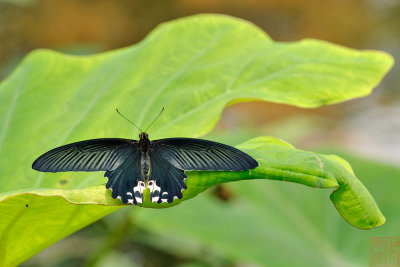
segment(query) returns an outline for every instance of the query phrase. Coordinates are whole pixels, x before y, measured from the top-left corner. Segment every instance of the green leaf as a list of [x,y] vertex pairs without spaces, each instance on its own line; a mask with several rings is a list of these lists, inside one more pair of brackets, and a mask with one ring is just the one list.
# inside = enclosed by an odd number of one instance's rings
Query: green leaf
[[[152,139],[176,136],[198,137],[207,133],[215,126],[224,107],[238,101],[261,100],[283,103],[304,107],[315,107],[344,101],[369,94],[393,64],[392,58],[383,52],[357,51],[315,40],[307,40],[291,43],[275,43],[262,31],[250,23],[229,17],[216,15],[198,15],[164,24],[157,28],[144,40],[137,45],[106,53],[90,56],[69,56],[45,50],[36,51],[27,56],[12,74],[0,84],[0,98],[3,103],[0,107],[0,207],[1,222],[2,248],[9,252],[13,242],[26,242],[26,247],[18,253],[5,255],[0,264],[18,263],[34,253],[94,220],[86,216],[84,210],[91,209],[96,219],[118,208],[103,205],[121,206],[120,201],[111,199],[108,191],[102,186],[106,181],[101,173],[75,173],[45,174],[32,171],[31,165],[35,158],[49,149],[74,141],[105,137],[135,138],[138,132],[117,116],[114,110],[116,106],[143,128],[164,105],[167,109],[149,132]],[[222,181],[249,179],[249,172],[233,173],[210,173],[190,173],[199,180],[188,184],[185,199],[195,196],[207,187]],[[335,186],[337,177],[315,177],[315,168],[309,175],[289,178],[293,181],[313,186]],[[352,194],[342,194],[340,187],[334,202],[344,201],[355,202],[354,195],[365,191],[359,183],[346,181],[343,193],[353,190]],[[68,213],[69,208],[78,210],[74,220],[79,224],[70,227],[66,216],[54,217],[49,213],[56,211]],[[22,212],[26,207],[20,199],[34,198],[35,213]],[[38,222],[29,225],[33,232],[13,226],[27,219],[28,213],[30,220]],[[55,225],[64,225],[63,232],[55,232],[46,236],[36,234],[51,228]],[[290,179],[277,170],[270,170],[270,178],[283,180]],[[341,203],[343,216],[351,216],[352,209]],[[253,176],[262,174],[262,167],[253,171]],[[102,204],[98,205],[73,205],[69,203]],[[162,207],[174,206],[182,201],[177,202]],[[298,165],[300,171],[310,172]],[[30,241],[24,240],[27,235],[31,235]],[[362,196],[362,201],[368,200],[368,196]],[[363,218],[363,214],[357,214],[356,218]],[[145,203],[149,208],[155,204]],[[360,222],[366,225],[372,222]]]
[[[270,137],[259,137],[246,142],[238,147],[253,156],[259,163],[259,167],[253,170],[242,172],[188,172],[187,184],[188,190],[184,191],[183,200],[189,199],[206,190],[215,184],[248,179],[269,179],[293,182],[319,188],[339,188],[331,194],[332,201],[345,220],[357,227],[364,229],[374,228],[384,223],[385,219],[368,191],[357,179],[353,174],[347,162],[336,156],[329,156],[295,149],[283,141]],[[15,251],[11,255],[7,254],[12,260],[14,255],[23,255],[27,257],[57,240],[88,224],[109,213],[118,209],[119,202],[111,198],[109,193],[104,186],[97,186],[83,190],[78,189],[72,190],[44,190],[10,197],[0,202],[0,210],[8,211],[7,216],[2,217],[5,224],[0,229],[3,234],[0,244],[0,251],[8,251],[26,236],[40,236],[40,240],[34,237],[31,242],[25,241],[25,247]],[[261,199],[256,196],[263,192],[249,190],[247,194],[262,206]],[[161,208],[171,205],[165,203],[161,205],[147,202],[148,207]],[[105,206],[89,205],[74,205],[75,204],[97,203]],[[65,200],[59,196],[46,197],[42,195],[61,195]],[[182,200],[176,200],[173,205],[179,204]],[[298,216],[298,211],[292,216]],[[159,222],[163,225],[163,219]],[[343,199],[343,195],[347,197]]]
[[139,213],[130,215],[136,224],[147,235],[137,235],[137,230],[129,236],[133,242],[144,243],[148,246],[191,259],[202,259],[216,254],[220,258],[244,265],[254,266],[369,266],[370,260],[369,238],[374,237],[391,237],[400,235],[399,223],[400,217],[398,205],[400,198],[398,191],[400,184],[400,169],[393,166],[363,160],[337,150],[338,154],[349,160],[359,176],[377,200],[387,218],[387,222],[381,227],[366,232],[352,227],[338,216],[336,210],[327,200],[330,190],[319,190],[291,183],[282,183],[262,180],[252,181],[242,181],[222,185],[233,196],[227,201],[222,201],[211,194],[211,190],[175,208],[162,210],[146,209]]
[[119,208],[110,206],[99,208],[95,205],[74,205],[68,202],[62,197],[57,196],[45,197],[33,194],[22,194],[10,197],[0,202],[1,217],[0,226],[0,266],[15,266],[60,239],[105,216]]
[[[363,229],[370,229],[384,224],[385,219],[374,200],[369,192],[356,177],[349,163],[343,159],[335,155],[323,155],[311,152],[292,149],[288,147],[284,149],[282,146],[277,146],[275,140],[267,137],[263,137],[253,139],[239,147],[243,149],[252,155],[260,154],[256,158],[261,166],[255,170],[254,173],[258,170],[263,170],[262,165],[267,166],[267,170],[272,168],[271,172],[277,174],[275,179],[280,180],[301,183],[313,187],[321,187],[323,188],[336,187],[335,191],[331,194],[331,200],[344,219],[354,226]],[[267,171],[253,178],[274,177],[271,173]],[[292,171],[295,174],[287,174]]]

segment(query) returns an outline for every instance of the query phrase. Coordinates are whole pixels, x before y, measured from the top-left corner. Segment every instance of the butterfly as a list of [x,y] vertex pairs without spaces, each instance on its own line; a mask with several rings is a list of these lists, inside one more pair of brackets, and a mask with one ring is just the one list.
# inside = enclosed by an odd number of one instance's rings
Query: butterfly
[[[108,178],[106,188],[111,190],[112,198],[119,199],[124,203],[136,205],[144,201],[144,190],[149,189],[151,202],[161,203],[166,202],[170,203],[183,197],[182,191],[188,188],[185,183],[187,176],[185,171],[240,171],[252,169],[258,166],[257,161],[247,154],[231,146],[207,140],[188,138],[170,138],[151,141],[146,131],[151,125],[139,134],[139,140],[108,138],[87,140],[69,144],[48,151],[35,160],[32,165],[33,169],[41,172],[94,171],[105,171],[104,176]],[[120,115],[126,118],[116,110]]]

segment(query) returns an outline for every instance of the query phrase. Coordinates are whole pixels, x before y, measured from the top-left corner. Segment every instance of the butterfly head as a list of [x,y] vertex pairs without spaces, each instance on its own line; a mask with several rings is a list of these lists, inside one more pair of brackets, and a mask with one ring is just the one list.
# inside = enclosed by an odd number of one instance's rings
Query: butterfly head
[[141,132],[139,135],[140,140],[149,140],[148,135],[146,132]]

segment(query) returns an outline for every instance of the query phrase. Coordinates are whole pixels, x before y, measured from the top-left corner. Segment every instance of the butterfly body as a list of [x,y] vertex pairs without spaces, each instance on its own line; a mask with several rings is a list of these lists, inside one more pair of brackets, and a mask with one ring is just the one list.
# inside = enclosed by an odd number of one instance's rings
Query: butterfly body
[[149,152],[151,144],[151,143],[148,137],[147,133],[142,132],[139,136],[139,140],[138,144],[140,152],[140,172],[142,176],[143,179],[146,180],[148,176],[148,174],[150,170],[150,163],[151,165]]
[[202,171],[240,171],[254,168],[259,165],[253,158],[238,149],[222,144],[201,139],[183,138],[170,138],[150,141],[147,133],[143,132],[139,135],[139,141],[127,139],[111,138],[87,140],[62,146],[51,150],[41,156],[33,163],[32,168],[39,171],[48,172],[81,171],[105,171],[104,176],[108,178],[106,187],[112,191],[112,197],[120,199],[124,203],[136,204],[143,203],[144,191],[148,188],[150,192],[150,201],[159,203],[170,202],[183,197],[182,191],[188,188],[185,183],[186,175],[185,171],[195,170]]

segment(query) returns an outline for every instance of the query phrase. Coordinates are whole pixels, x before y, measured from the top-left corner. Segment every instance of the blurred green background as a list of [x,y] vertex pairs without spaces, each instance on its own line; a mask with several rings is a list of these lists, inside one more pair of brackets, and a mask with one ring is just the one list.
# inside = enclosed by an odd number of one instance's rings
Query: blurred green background
[[[23,266],[297,266],[369,266],[369,238],[375,236],[400,236],[399,190],[400,186],[400,79],[397,64],[371,96],[345,103],[311,110],[263,102],[238,103],[226,109],[219,124],[206,138],[234,145],[260,135],[272,135],[283,139],[302,149],[337,154],[351,162],[357,176],[371,192],[387,219],[386,224],[377,229],[366,231],[357,229],[347,224],[338,214],[329,200],[329,190],[317,190],[294,184],[270,181],[244,181],[220,186],[174,208],[163,210],[152,210],[135,207],[127,207],[53,245],[26,262]],[[28,52],[38,48],[47,48],[73,54],[91,54],[123,47],[136,43],[161,22],[198,13],[223,13],[248,20],[259,26],[276,41],[293,41],[305,38],[316,38],[358,49],[376,49],[388,52],[397,60],[400,56],[400,2],[393,0],[346,0],[300,1],[291,0],[273,1],[251,0],[246,1],[198,0],[157,1],[57,0],[0,0],[0,79],[4,79]]]

